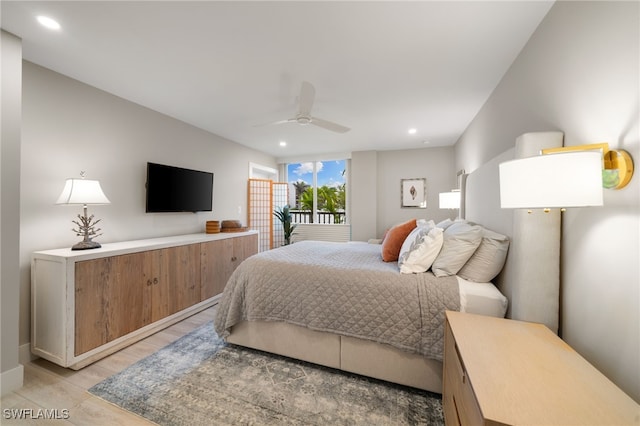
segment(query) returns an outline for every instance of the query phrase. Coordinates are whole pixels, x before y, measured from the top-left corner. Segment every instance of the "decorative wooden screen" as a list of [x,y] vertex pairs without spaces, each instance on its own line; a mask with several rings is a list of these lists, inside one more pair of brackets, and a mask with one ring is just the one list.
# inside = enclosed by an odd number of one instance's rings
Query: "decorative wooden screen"
[[248,223],[249,229],[259,230],[259,252],[271,249],[272,220],[271,205],[272,194],[271,196],[271,180],[257,179],[249,179],[248,186]]
[[260,179],[249,179],[248,184],[248,223],[249,229],[259,230],[259,252],[268,250],[274,247],[278,247],[284,243],[284,237],[281,223],[274,217],[273,212],[276,206],[281,207],[287,204],[288,191],[288,187],[287,183],[273,182],[272,180]]
[[[287,204],[288,196],[288,184],[280,182],[272,182],[272,211],[276,208],[281,208]],[[283,227],[281,221],[272,215],[273,224],[272,241],[271,249],[284,245],[285,240]]]

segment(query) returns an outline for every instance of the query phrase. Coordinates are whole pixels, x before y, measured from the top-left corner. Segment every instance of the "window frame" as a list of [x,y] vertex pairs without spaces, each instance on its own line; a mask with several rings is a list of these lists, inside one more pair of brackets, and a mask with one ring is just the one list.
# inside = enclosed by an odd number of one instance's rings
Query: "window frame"
[[[318,217],[318,213],[322,211],[318,209],[318,163],[323,162],[321,163],[340,161],[344,162],[344,187],[345,197],[343,221],[337,225],[350,225],[350,213],[349,204],[350,198],[349,194],[350,186],[349,182],[350,170],[350,158],[347,156],[339,156],[336,158],[330,158],[307,161],[304,160],[290,161],[283,163],[284,179],[288,184],[290,188],[291,194],[295,194],[295,188],[291,188],[294,182],[290,181],[289,170],[290,165],[299,165],[307,163],[311,163],[313,165],[312,170],[312,181],[311,186],[313,190],[313,203],[311,221]],[[305,223],[303,222],[294,222],[297,223]],[[318,223],[316,222],[308,222],[311,223]]]

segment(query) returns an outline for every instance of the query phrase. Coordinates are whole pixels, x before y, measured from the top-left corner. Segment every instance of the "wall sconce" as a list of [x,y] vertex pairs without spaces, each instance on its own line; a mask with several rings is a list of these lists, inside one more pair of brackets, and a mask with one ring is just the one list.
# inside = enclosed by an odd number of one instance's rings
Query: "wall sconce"
[[589,151],[596,151],[602,154],[602,184],[605,189],[620,189],[626,186],[631,180],[634,170],[633,161],[629,153],[623,150],[610,150],[607,142],[606,143],[590,144],[584,145],[544,149],[540,152],[544,155],[559,153]]
[[99,181],[95,180],[84,180],[85,172],[81,172],[81,179],[67,179],[64,188],[57,201],[56,204],[74,205],[83,205],[83,215],[77,214],[79,221],[72,221],[78,228],[71,230],[78,236],[83,236],[83,240],[72,247],[72,250],[79,250],[92,249],[102,247],[99,243],[92,241],[92,239],[103,234],[98,234],[102,229],[95,227],[100,220],[94,220],[94,215],[87,216],[87,205],[111,204],[102,190]]
[[448,192],[439,193],[439,209],[460,209],[460,198],[461,194],[459,189],[454,189]]
[[543,208],[546,212],[550,208],[557,208],[595,206],[603,205],[602,180],[602,163],[601,154],[596,152],[577,152],[551,155],[543,155],[504,162],[499,165],[500,181],[500,199],[502,208],[524,208],[528,209]]
[[528,209],[541,208],[546,212],[551,208],[561,208],[593,206],[601,206],[603,202],[603,187],[619,189],[628,184],[633,173],[633,163],[629,154],[624,151],[610,151],[607,144],[596,144],[570,147],[543,149],[541,155],[501,163],[499,167],[500,177],[500,196],[502,208],[524,208]]
[[439,193],[439,209],[455,209],[460,210],[461,206],[461,194],[460,189],[462,184],[462,180],[465,174],[465,170],[463,168],[457,172],[457,188],[452,190],[448,192]]

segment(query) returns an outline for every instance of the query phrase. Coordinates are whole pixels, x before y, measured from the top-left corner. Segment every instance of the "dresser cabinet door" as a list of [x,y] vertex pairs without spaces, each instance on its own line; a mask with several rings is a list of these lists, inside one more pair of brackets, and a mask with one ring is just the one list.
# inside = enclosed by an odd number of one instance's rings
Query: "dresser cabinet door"
[[214,296],[222,293],[227,282],[233,272],[242,261],[248,257],[257,253],[258,237],[257,233],[252,235],[216,240],[201,244],[202,280],[201,299],[205,300]]
[[202,262],[202,277],[201,300],[205,300],[223,292],[225,286],[234,269],[232,261],[233,255],[233,240],[242,238],[230,238],[228,239],[216,240],[201,244]]
[[257,253],[258,241],[258,237],[257,233],[252,235],[237,238],[233,238],[233,251],[234,255],[232,259],[233,263],[234,263],[233,270],[244,260],[252,255]]
[[116,256],[87,261],[77,262],[75,269],[75,356],[81,354],[127,334],[150,323],[151,319],[151,293],[152,283],[159,280],[159,270],[157,270],[159,250]]
[[156,320],[175,313],[200,302],[201,286],[201,265],[200,244],[192,244],[162,249],[161,284],[154,289],[153,300],[154,307],[159,300],[163,307],[157,314]]

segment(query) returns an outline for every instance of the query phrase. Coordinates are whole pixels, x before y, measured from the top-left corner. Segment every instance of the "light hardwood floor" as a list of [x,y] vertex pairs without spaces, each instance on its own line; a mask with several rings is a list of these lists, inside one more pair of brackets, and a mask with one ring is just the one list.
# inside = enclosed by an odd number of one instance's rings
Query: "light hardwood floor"
[[[153,353],[205,323],[213,319],[217,307],[213,306],[182,321],[78,371],[62,368],[41,358],[24,365],[24,384],[22,388],[1,398],[0,425],[54,425],[150,425],[155,424],[119,408],[92,395],[87,390],[94,385],[143,358]],[[64,410],[68,410],[68,418],[55,420],[31,419],[15,419],[11,418],[14,413],[21,413],[29,417],[34,417],[40,409],[55,410],[59,417],[66,417]]]

